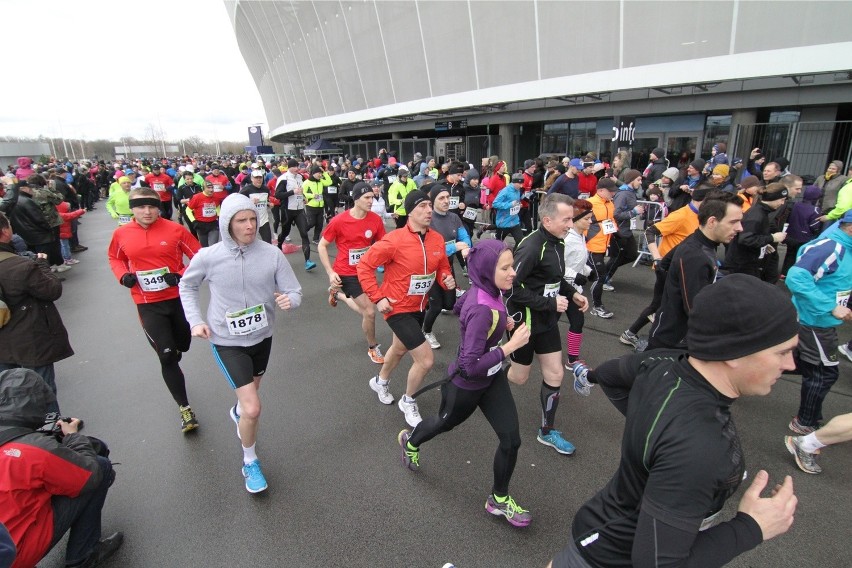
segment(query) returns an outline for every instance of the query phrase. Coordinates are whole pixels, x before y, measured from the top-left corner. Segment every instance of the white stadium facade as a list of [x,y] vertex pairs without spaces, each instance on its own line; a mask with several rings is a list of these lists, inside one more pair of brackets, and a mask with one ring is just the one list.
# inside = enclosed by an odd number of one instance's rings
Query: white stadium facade
[[[769,158],[788,157],[792,172],[819,175],[830,160],[840,159],[849,167],[852,149],[852,45],[847,27],[852,19],[852,2],[720,0],[698,1],[614,0],[588,1],[505,0],[362,0],[344,1],[291,0],[285,1],[225,1],[237,41],[263,101],[272,140],[307,144],[323,137],[352,155],[373,156],[383,147],[409,161],[415,151],[448,159],[461,156],[476,164],[483,155],[498,154],[516,168],[523,159],[543,154],[581,156],[590,150],[605,155],[632,142],[634,165],[641,165],[653,147],[664,147],[672,164],[694,156],[708,158],[713,143],[726,142],[729,156],[746,158],[753,147],[760,147]],[[613,142],[621,126],[632,135]]]

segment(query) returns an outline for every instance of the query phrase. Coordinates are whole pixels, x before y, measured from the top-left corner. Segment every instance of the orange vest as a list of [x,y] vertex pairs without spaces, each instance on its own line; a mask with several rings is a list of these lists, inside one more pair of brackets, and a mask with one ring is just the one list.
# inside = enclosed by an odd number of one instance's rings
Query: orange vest
[[607,249],[611,235],[604,234],[601,222],[606,219],[610,219],[614,221],[614,204],[610,201],[606,201],[597,194],[587,200],[592,204],[592,211],[596,221],[600,229],[596,235],[587,242],[587,247],[590,252],[595,253],[605,253]]

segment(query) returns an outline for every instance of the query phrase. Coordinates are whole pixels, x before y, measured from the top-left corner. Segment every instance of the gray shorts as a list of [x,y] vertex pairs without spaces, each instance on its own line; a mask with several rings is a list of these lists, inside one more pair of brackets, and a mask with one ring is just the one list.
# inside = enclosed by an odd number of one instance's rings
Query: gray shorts
[[798,336],[799,342],[796,351],[796,358],[813,365],[819,365],[827,367],[835,366],[839,364],[837,353],[838,339],[836,328],[822,328],[812,327],[800,324]]

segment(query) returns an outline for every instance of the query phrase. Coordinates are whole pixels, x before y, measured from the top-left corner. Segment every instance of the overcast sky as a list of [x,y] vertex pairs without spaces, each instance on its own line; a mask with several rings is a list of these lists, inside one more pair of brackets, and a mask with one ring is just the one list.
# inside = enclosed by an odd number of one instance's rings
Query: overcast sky
[[0,99],[0,136],[57,137],[92,139],[131,136],[144,139],[150,123],[164,131],[167,142],[196,135],[209,140],[247,140],[247,126],[267,121],[259,94],[239,50],[224,3],[220,0],[0,0],[5,80]]

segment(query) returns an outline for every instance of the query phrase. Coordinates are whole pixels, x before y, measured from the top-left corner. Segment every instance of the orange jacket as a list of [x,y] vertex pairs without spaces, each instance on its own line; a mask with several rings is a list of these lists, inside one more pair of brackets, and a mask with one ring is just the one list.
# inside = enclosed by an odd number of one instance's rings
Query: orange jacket
[[[385,319],[396,314],[424,311],[428,303],[428,289],[421,295],[408,295],[412,275],[421,275],[435,273],[435,284],[447,289],[443,281],[446,276],[452,275],[446,253],[444,238],[436,231],[428,229],[423,240],[406,224],[403,228],[397,229],[385,235],[383,239],[372,245],[357,265],[357,272],[362,289],[373,303],[377,303],[385,297],[396,301],[392,305],[392,311],[385,315]],[[378,284],[375,272],[380,265],[385,267],[384,279],[381,285]]]
[[592,204],[592,210],[595,221],[594,231],[591,227],[588,234],[594,234],[587,242],[587,247],[590,252],[595,253],[605,253],[610,240],[611,234],[604,234],[603,228],[601,224],[606,218],[614,221],[614,204],[610,201],[606,201],[597,194],[587,200]]

